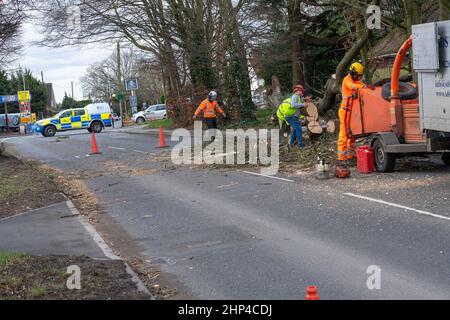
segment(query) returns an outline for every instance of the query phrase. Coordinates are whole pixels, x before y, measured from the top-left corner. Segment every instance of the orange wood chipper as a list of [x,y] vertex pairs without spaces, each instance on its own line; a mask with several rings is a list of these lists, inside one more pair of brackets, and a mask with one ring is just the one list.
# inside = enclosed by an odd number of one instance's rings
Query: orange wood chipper
[[[413,34],[401,47],[394,62],[391,79],[382,85],[376,86],[374,91],[368,88],[360,90],[354,97],[352,107],[349,116],[349,133],[357,138],[368,137],[368,144],[374,149],[375,165],[377,171],[388,172],[394,169],[396,159],[400,156],[408,154],[441,153],[445,164],[450,165],[450,50],[449,46],[450,28],[450,21],[444,21],[413,26]],[[417,83],[407,83],[399,81],[403,60],[412,47],[413,70],[417,73]]]

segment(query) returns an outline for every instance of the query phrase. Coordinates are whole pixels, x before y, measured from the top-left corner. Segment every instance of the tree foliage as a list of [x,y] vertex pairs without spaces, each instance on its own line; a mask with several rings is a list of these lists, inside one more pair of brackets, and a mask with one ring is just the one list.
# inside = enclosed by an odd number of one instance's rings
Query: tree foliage
[[[8,74],[4,71],[0,71],[0,95],[16,95],[18,91],[24,90],[23,86],[25,81],[25,89],[30,91],[32,96],[31,105],[32,112],[37,113],[45,111],[47,103],[47,91],[45,85],[40,80],[33,76],[30,70],[18,70],[14,73]],[[8,112],[19,112],[19,103],[8,103]]]

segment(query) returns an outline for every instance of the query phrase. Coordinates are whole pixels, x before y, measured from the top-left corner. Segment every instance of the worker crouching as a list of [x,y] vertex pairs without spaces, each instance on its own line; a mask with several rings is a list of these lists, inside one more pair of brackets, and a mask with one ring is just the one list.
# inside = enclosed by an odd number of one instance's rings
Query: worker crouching
[[312,102],[310,97],[304,97],[304,87],[301,85],[295,85],[294,88],[294,94],[288,99],[284,100],[278,108],[277,113],[278,121],[279,119],[280,128],[282,128],[284,122],[288,124],[292,129],[290,141],[290,146],[294,146],[295,142],[298,141],[298,148],[304,148],[304,144],[302,136],[303,132],[301,123],[301,119],[305,117],[301,113],[301,108],[306,107],[306,103]]

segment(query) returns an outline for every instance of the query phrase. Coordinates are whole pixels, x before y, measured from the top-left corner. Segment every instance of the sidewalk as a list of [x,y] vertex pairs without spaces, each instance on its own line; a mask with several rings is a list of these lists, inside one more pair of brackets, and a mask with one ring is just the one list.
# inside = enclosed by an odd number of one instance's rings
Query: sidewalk
[[[7,271],[8,267],[0,264],[0,270],[6,279],[16,279],[15,283],[28,282],[26,273],[30,268],[37,277],[46,276],[48,272],[53,273],[60,277],[57,288],[46,292],[45,288],[53,285],[51,279],[45,279],[46,283],[42,285],[42,294],[35,296],[32,290],[25,290],[19,285],[12,286],[8,281],[5,285],[11,285],[14,295],[9,298],[16,299],[33,299],[37,298],[60,299],[154,299],[149,291],[127,263],[116,256],[85,217],[81,216],[71,201],[64,201],[16,215],[0,218],[0,256],[7,256],[16,253],[25,254],[24,262],[19,258]],[[84,289],[78,292],[71,292],[64,288],[64,270],[71,264],[79,264],[82,273],[90,282],[84,284]],[[9,291],[0,290],[0,299],[5,298]],[[0,287],[4,281],[0,278]],[[17,266],[24,266],[24,271]]]
[[25,213],[0,219],[0,251],[12,251],[36,255],[84,255],[94,258],[106,259],[107,258],[100,248],[80,222],[82,217],[73,214],[66,202],[61,202],[42,208],[29,211]]

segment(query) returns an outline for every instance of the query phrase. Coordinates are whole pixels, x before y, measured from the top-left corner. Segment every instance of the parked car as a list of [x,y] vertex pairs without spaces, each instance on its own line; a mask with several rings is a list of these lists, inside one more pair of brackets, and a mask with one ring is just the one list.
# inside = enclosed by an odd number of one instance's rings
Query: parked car
[[149,121],[161,119],[165,119],[167,116],[166,105],[164,104],[156,104],[158,105],[153,105],[148,107],[146,110],[135,113],[132,117],[132,121],[136,123],[142,123],[146,121]]

